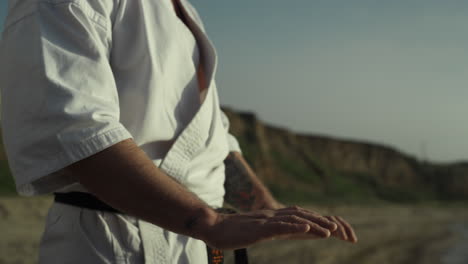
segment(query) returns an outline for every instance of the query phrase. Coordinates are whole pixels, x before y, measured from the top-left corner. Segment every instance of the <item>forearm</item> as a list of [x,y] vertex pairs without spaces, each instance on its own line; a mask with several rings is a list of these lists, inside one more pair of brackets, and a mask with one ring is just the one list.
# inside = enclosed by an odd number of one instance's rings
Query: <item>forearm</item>
[[240,153],[236,152],[231,152],[225,161],[226,171],[226,175],[225,188],[226,192],[225,197],[225,201],[231,205],[241,210],[246,211],[265,209],[276,209],[282,206],[274,199],[269,191],[262,182],[258,179],[256,175]]
[[94,194],[108,204],[126,213],[140,218],[174,232],[199,238],[197,227],[200,221],[207,221],[216,217],[216,213],[187,189],[160,170],[132,140],[125,140],[102,151],[88,158],[78,162],[66,168],[67,172],[77,177],[78,181]]
[[110,205],[124,212],[152,223],[170,231],[186,235],[203,240],[208,244],[217,248],[241,248],[265,240],[298,235],[310,238],[321,238],[328,237],[331,231],[335,230],[336,226],[325,218],[301,208],[288,208],[280,210],[265,210],[257,213],[228,215],[218,214],[203,202],[181,185],[155,166],[142,150],[131,140],[125,140],[92,156],[67,167],[66,172],[70,173],[76,177],[78,181],[99,198]]

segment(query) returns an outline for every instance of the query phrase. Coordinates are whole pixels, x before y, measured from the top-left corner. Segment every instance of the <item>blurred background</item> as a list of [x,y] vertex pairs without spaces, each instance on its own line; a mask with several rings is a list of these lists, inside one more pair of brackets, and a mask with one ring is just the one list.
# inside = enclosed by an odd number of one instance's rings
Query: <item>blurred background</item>
[[[468,174],[467,141],[468,124],[465,120],[468,85],[468,2],[459,0],[438,1],[434,0],[366,0],[216,1],[191,0],[202,17],[209,35],[217,48],[219,57],[217,84],[222,102],[231,122],[231,131],[239,139],[244,155],[277,197],[287,204],[300,204],[326,213],[343,215],[356,226],[361,241],[356,245],[347,245],[335,240],[290,242],[273,242],[254,247],[251,252],[254,263],[468,263]],[[6,233],[0,240],[0,263],[34,263],[37,245],[50,197],[27,199],[16,196],[4,153],[0,150],[0,229]],[[7,0],[0,0],[0,31],[7,11]]]

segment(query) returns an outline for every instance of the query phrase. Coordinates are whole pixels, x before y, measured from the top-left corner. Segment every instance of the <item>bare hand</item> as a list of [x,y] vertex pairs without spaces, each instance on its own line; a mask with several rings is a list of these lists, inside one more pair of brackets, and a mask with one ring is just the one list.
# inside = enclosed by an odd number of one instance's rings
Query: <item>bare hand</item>
[[357,243],[358,240],[354,230],[350,224],[345,221],[342,217],[336,216],[326,216],[326,218],[333,222],[337,225],[338,228],[334,231],[332,232],[332,236],[336,237],[344,241],[347,241],[353,243]]
[[310,239],[327,238],[337,229],[337,225],[333,222],[322,216],[314,212],[297,207],[290,207],[277,210],[264,210],[238,214],[219,214],[210,222],[201,227],[201,237],[206,243],[212,247],[220,249],[233,249],[246,247],[255,243],[266,240],[287,238],[289,239],[297,237],[302,239],[306,238]]

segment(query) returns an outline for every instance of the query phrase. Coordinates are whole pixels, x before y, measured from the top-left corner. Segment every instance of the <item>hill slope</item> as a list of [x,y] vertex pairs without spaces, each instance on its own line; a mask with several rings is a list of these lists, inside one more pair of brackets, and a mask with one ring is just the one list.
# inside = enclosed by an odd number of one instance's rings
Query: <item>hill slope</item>
[[305,199],[314,199],[318,201],[343,201],[386,200],[400,202],[408,202],[432,200],[463,200],[468,199],[468,163],[462,163],[439,165],[420,161],[393,148],[369,143],[337,139],[324,136],[295,134],[285,129],[264,124],[251,113],[237,113],[225,108],[226,113],[231,121],[231,131],[238,139],[245,155],[259,175],[276,194],[292,200]]

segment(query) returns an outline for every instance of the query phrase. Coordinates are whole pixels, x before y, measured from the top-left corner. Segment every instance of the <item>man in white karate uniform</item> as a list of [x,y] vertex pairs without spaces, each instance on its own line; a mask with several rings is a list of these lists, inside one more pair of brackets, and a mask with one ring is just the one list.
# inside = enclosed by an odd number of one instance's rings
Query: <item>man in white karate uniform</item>
[[[243,158],[235,138],[228,134],[228,121],[220,109],[214,77],[217,63],[216,53],[193,6],[185,0],[10,0],[0,51],[0,84],[2,96],[2,126],[7,155],[20,194],[29,196],[56,192],[56,201],[50,209],[40,247],[40,263],[207,263],[206,244],[216,248],[229,249],[245,247],[261,241],[276,238],[325,238],[333,235],[350,242],[357,242],[353,229],[339,217],[324,217],[314,212],[295,207],[283,208],[257,178]],[[214,209],[221,207],[224,201],[247,212],[236,214],[217,213]]]

